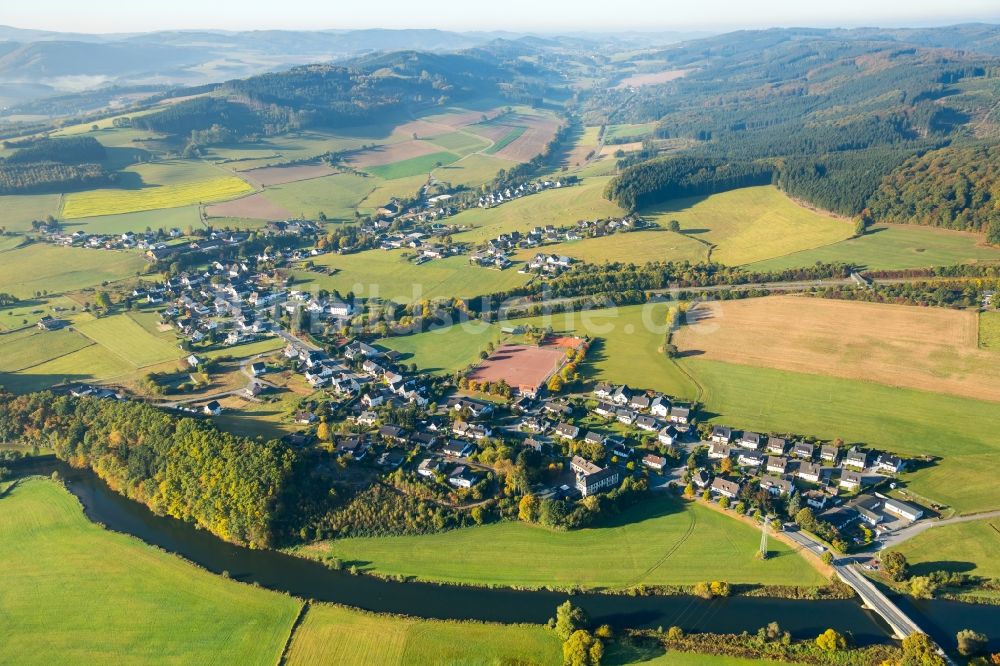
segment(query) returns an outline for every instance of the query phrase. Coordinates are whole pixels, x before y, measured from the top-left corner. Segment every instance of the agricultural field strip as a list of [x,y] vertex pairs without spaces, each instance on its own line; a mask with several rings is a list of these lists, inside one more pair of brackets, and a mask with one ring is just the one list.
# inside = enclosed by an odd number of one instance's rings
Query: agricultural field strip
[[181,350],[164,339],[154,335],[126,315],[117,315],[96,320],[76,327],[80,333],[137,368],[145,367],[180,358],[182,354]]
[[254,188],[249,183],[235,176],[222,176],[214,179],[174,185],[166,185],[136,190],[124,190],[102,189],[69,194],[64,198],[62,214],[67,219],[73,219],[176,207],[227,200],[252,192]]

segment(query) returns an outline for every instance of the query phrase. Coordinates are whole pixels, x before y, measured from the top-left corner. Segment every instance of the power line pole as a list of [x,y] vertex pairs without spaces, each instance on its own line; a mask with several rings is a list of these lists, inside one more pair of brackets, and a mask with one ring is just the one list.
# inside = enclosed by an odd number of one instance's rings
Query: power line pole
[[759,554],[761,559],[767,559],[768,553],[767,547],[768,543],[768,527],[771,516],[768,515],[764,517],[762,524],[762,529]]

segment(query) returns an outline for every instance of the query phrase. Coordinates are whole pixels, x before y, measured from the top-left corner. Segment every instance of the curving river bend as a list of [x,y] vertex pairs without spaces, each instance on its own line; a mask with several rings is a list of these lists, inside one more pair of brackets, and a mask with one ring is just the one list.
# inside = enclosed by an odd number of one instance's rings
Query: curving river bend
[[[480,588],[413,582],[396,582],[329,569],[320,563],[271,550],[255,550],[233,545],[178,519],[154,515],[148,508],[113,491],[91,471],[74,469],[51,457],[34,459],[15,468],[20,475],[59,473],[68,488],[80,500],[89,519],[183,557],[213,573],[227,572],[232,578],[314,601],[332,602],[372,611],[438,619],[471,620],[511,623],[543,623],[554,614],[555,607],[569,597],[596,621],[620,628],[647,628],[679,626],[688,631],[708,631],[724,633],[752,632],[774,620],[797,638],[812,638],[830,627],[852,635],[857,645],[888,641],[890,632],[882,620],[853,600],[811,601],[738,597],[708,601],[688,596],[635,597],[600,594],[571,595],[559,592]],[[977,629],[1000,641],[1000,608],[943,601],[903,602],[903,607],[927,631],[944,645],[953,646],[955,632],[964,628]]]

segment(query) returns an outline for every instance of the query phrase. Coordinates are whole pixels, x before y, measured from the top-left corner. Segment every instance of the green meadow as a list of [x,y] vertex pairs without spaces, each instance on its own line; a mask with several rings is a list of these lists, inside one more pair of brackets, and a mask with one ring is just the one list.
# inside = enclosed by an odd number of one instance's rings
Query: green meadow
[[[608,236],[561,243],[544,247],[541,251],[567,256],[590,263],[597,263],[621,261],[641,264],[653,261],[688,261],[695,262],[704,261],[708,259],[709,246],[697,240],[691,235],[674,233],[663,229],[653,229],[624,233],[618,233]],[[522,250],[520,255],[528,259],[539,250]]]
[[2,214],[0,225],[8,231],[26,231],[31,229],[31,222],[35,220],[44,220],[50,215],[54,217],[58,215],[60,207],[61,195],[57,194],[41,194],[29,195],[8,195],[0,196],[0,210]]
[[107,531],[86,519],[76,498],[51,480],[31,479],[19,483],[0,500],[0,562],[5,582],[0,588],[0,604],[4,617],[3,661],[20,664],[146,663],[150,662],[276,664],[301,604],[292,598],[234,582],[212,574],[128,536]]
[[295,271],[296,279],[330,290],[337,289],[343,293],[353,291],[360,296],[378,296],[404,302],[422,298],[455,297],[468,297],[502,290],[523,284],[529,278],[511,267],[503,271],[469,265],[467,256],[457,256],[433,260],[417,266],[403,257],[404,251],[372,250],[354,254],[344,255],[326,254],[314,260],[317,266],[340,269],[331,277],[307,271]]
[[558,664],[561,659],[561,643],[555,633],[539,625],[507,625],[447,622],[375,615],[326,604],[314,604],[309,607],[304,620],[296,630],[285,661],[290,666],[325,664],[352,666],[419,664],[455,664],[488,666],[498,664]]
[[430,141],[434,144],[448,151],[459,153],[471,153],[486,147],[490,144],[486,139],[470,133],[461,131],[454,132],[432,137]]
[[608,125],[605,130],[605,140],[619,140],[623,139],[638,140],[652,133],[656,126],[656,123],[631,124],[626,124]]
[[1000,533],[1000,519],[993,518],[933,527],[906,541],[896,549],[903,553],[909,561],[913,575],[925,575],[934,571],[944,570],[971,574],[988,578],[1000,579]]
[[910,225],[879,225],[870,229],[866,235],[749,264],[748,269],[779,270],[813,265],[817,262],[850,262],[872,269],[904,269],[992,261],[1000,261],[1000,249],[983,245],[981,235]]
[[494,154],[505,148],[522,136],[527,129],[525,126],[515,126],[506,135],[502,137],[486,150],[484,152],[488,154]]
[[148,229],[154,231],[161,229],[168,231],[174,227],[184,232],[189,228],[198,229],[202,226],[200,213],[197,204],[192,206],[180,207],[75,219],[67,222],[64,227],[69,231],[80,229],[90,233],[109,234],[119,234],[127,232],[143,232]]
[[13,373],[80,350],[93,344],[92,341],[76,332],[66,329],[49,332],[44,332],[37,329],[28,329],[0,336],[0,373]]
[[19,297],[28,298],[41,291],[57,293],[99,286],[104,282],[112,282],[132,276],[145,269],[146,262],[138,251],[111,251],[66,247],[37,243],[22,248],[0,252],[0,283],[5,291]]
[[353,219],[355,209],[377,184],[376,180],[349,173],[343,173],[267,187],[264,191],[264,197],[285,208],[294,216],[301,215],[309,219],[316,219],[321,211],[331,218]]
[[125,378],[134,374],[136,369],[134,365],[100,345],[94,344],[22,369],[15,373],[0,373],[0,385],[14,392],[21,393],[42,390],[61,383],[84,382],[97,382]]
[[344,539],[307,546],[297,552],[311,556],[333,555],[345,561],[364,561],[363,569],[381,574],[411,576],[425,580],[506,586],[620,588],[638,585],[690,585],[702,580],[726,580],[732,583],[819,585],[825,581],[802,557],[780,542],[772,542],[772,557],[762,561],[754,557],[760,538],[758,530],[696,503],[685,503],[663,493],[623,512],[605,526],[568,531],[559,531],[519,522],[506,522],[427,535]]
[[176,341],[150,332],[126,314],[119,314],[94,320],[77,326],[76,330],[83,335],[106,348],[126,362],[140,368],[181,358],[184,353],[179,348]]
[[477,186],[492,181],[500,169],[508,169],[517,163],[495,156],[475,153],[470,155],[448,165],[434,169],[434,177],[442,181],[456,185]]
[[364,167],[366,171],[385,179],[390,180],[428,173],[438,165],[445,165],[450,164],[458,159],[458,155],[445,151],[415,157],[384,165]]
[[1000,311],[988,311],[979,313],[979,322],[978,339],[980,347],[986,349],[993,351],[1000,352]]

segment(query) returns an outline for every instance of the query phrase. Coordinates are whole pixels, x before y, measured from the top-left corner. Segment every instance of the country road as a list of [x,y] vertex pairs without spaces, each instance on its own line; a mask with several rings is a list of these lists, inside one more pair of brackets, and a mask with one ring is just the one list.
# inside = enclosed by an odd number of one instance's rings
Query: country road
[[867,548],[862,552],[870,552],[897,547],[902,543],[930,529],[943,526],[993,518],[1000,518],[1000,510],[974,514],[958,516],[942,520],[935,520],[927,519],[918,521],[902,529],[881,538],[877,546],[873,545]]

